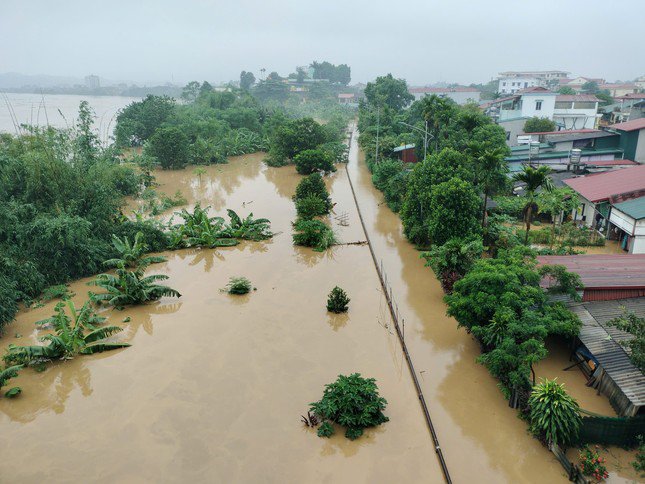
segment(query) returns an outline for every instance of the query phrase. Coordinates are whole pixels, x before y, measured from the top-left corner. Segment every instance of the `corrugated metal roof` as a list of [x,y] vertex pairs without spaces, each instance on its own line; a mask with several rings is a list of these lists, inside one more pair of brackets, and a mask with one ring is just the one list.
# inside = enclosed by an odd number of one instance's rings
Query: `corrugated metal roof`
[[393,152],[399,152],[408,149],[415,148],[415,144],[409,144],[401,146],[400,146],[393,149]]
[[608,126],[610,128],[615,129],[623,131],[627,131],[627,132],[636,130],[645,129],[645,118],[641,118],[629,121]]
[[610,320],[620,316],[623,308],[633,312],[640,317],[645,317],[645,297],[631,299],[611,301],[603,301],[569,304],[569,309],[580,317],[582,327],[578,337],[583,344],[598,361],[607,374],[616,384],[633,405],[637,407],[645,405],[645,377],[639,369],[633,365],[629,358],[628,350],[619,343],[634,337],[607,324]]
[[614,209],[615,208],[628,215],[636,220],[639,220],[645,218],[645,197],[639,197],[641,198],[634,199],[619,203],[614,204]]
[[626,168],[604,173],[588,175],[570,179],[566,181],[567,185],[590,201],[595,202],[606,200],[615,195],[635,191],[645,188],[645,165]]
[[547,141],[556,143],[576,140],[589,139],[599,138],[606,137],[611,137],[613,136],[618,138],[619,134],[611,132],[590,130],[589,132],[573,132],[566,134],[561,133],[557,134],[546,135]]
[[[645,254],[586,254],[584,255],[558,256],[538,256],[537,259],[540,265],[564,265],[570,272],[578,273],[585,288],[594,289],[614,289],[645,288]],[[542,287],[547,287],[553,282],[546,278],[542,282]]]

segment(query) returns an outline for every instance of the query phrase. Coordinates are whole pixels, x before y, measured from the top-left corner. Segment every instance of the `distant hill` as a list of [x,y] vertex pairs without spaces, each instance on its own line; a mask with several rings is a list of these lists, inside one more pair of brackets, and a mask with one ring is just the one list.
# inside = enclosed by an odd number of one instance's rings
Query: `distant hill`
[[11,72],[8,73],[0,73],[0,89],[15,88],[19,88],[25,86],[33,86],[46,88],[59,87],[66,87],[84,83],[84,79],[64,76],[40,75],[28,75]]

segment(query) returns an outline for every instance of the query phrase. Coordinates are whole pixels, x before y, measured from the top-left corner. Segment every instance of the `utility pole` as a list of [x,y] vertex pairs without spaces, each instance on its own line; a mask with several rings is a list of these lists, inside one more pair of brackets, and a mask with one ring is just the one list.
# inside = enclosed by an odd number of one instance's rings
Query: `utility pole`
[[418,131],[424,134],[424,161],[427,156],[428,138],[429,134],[428,129],[428,122],[426,119],[425,124],[425,129],[422,129],[407,123],[400,121],[399,123],[404,125],[410,128]]

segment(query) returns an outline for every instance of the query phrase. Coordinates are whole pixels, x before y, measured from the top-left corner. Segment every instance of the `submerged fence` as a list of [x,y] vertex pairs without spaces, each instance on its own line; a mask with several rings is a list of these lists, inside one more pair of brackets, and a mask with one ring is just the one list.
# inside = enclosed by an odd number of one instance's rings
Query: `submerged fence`
[[[358,201],[351,177],[346,164],[345,169],[360,220],[380,283],[387,302],[390,314],[394,323],[395,329],[402,348],[403,353],[415,387],[424,416],[434,444],[436,454],[438,459],[445,479],[448,484],[452,482],[445,460],[438,438],[436,431],[432,422],[428,407],[424,396],[410,355],[405,342],[405,320],[400,317],[398,306],[394,300],[393,292],[391,287],[388,282],[382,262],[378,262]],[[349,145],[350,147],[353,132],[350,132]]]
[[591,444],[597,444],[614,445],[628,447],[638,445],[638,435],[645,437],[645,416],[641,415],[634,417],[616,417],[594,416],[583,417],[579,431],[577,442],[578,445]]

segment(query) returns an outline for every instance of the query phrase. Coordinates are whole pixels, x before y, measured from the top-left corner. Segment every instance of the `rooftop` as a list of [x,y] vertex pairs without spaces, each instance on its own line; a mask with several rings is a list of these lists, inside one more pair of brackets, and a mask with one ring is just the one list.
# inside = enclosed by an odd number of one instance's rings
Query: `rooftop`
[[424,93],[439,93],[462,92],[471,92],[475,93],[480,91],[478,89],[471,87],[458,86],[454,87],[448,87],[444,88],[432,87],[420,87],[410,88],[409,92],[414,94],[415,93],[419,94]]
[[641,317],[645,317],[645,297],[629,299],[606,301],[598,301],[569,304],[569,309],[579,317],[582,323],[582,327],[579,336],[580,340],[632,404],[636,407],[645,406],[645,377],[641,371],[633,365],[629,358],[628,350],[619,343],[629,339],[633,336],[607,324],[612,319],[621,316],[623,307]]
[[[636,289],[645,288],[645,254],[586,254],[582,255],[560,256],[537,256],[540,265],[564,265],[570,272],[578,273],[585,288],[596,289]],[[551,282],[546,278],[541,284],[547,288]]]
[[604,173],[594,174],[584,176],[570,179],[564,182],[570,187],[591,202],[596,202],[607,200],[612,196],[634,191],[645,188],[645,165],[639,165]]
[[393,152],[399,152],[404,150],[409,149],[415,148],[415,144],[407,144],[395,148],[394,147]]
[[355,94],[353,93],[339,93],[338,96],[338,98],[346,99],[350,99],[355,97]]
[[557,95],[556,102],[597,102],[601,101],[594,95],[584,94],[578,94],[576,95]]
[[618,134],[605,131],[595,130],[582,130],[586,132],[561,132],[554,134],[546,135],[546,140],[553,143],[589,139],[601,138],[606,137],[619,136]]
[[554,95],[558,94],[546,88],[538,86],[533,86],[535,87],[531,87],[517,91],[516,95],[517,94],[548,94]]
[[641,118],[633,120],[608,126],[610,128],[628,132],[636,130],[645,129],[645,118]]
[[606,83],[604,84],[600,84],[599,87],[601,89],[637,89],[636,85],[632,83]]
[[617,209],[636,220],[645,219],[645,197],[638,198],[619,203],[613,205],[615,209]]
[[625,95],[617,97],[614,99],[623,100],[644,99],[645,99],[645,93],[629,93]]

